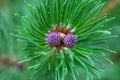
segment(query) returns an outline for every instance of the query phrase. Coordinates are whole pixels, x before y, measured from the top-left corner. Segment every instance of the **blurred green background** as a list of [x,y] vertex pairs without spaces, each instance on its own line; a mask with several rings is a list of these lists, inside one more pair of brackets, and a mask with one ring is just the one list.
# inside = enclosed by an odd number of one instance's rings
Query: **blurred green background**
[[[20,23],[19,17],[17,17],[13,14],[17,13],[21,15],[24,15],[26,11],[25,9],[25,5],[23,0],[0,0],[0,80],[30,80],[31,72],[27,70],[27,63],[19,64],[17,63],[21,60],[22,60],[25,54],[23,51],[22,47],[21,42],[17,41],[16,37],[11,35],[10,33],[17,34],[16,29],[17,26],[21,24]],[[114,63],[113,65],[109,64],[105,64],[103,68],[105,70],[104,72],[100,72],[98,73],[101,77],[101,79],[99,80],[120,80],[120,37],[116,38],[109,39],[109,40],[107,44],[105,44],[105,46],[107,45],[107,47],[113,50],[117,51],[117,54],[113,54],[109,55],[109,56]],[[118,0],[102,0],[105,1],[109,1],[109,3],[107,7],[104,11],[105,12],[108,14],[108,17],[116,17],[116,19],[109,22],[105,24],[107,27],[111,27],[112,29],[112,34],[119,35],[120,35],[120,1]],[[99,79],[95,79],[93,80],[97,80]]]

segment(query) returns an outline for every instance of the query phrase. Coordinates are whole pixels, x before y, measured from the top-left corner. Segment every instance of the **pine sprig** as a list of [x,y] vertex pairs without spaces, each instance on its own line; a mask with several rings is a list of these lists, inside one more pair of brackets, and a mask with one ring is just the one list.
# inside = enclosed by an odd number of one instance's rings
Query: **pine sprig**
[[[37,0],[35,1],[28,1],[30,2],[29,4],[26,0],[25,3],[27,4],[28,10],[29,10],[27,15],[22,18],[23,25],[18,29],[19,35],[19,36],[25,43],[25,49],[28,54],[22,62],[30,62],[31,64],[32,65],[28,68],[35,70],[35,77],[36,75],[39,79],[43,74],[45,76],[45,80],[47,79],[50,80],[66,80],[66,76],[69,76],[69,79],[72,78],[72,80],[78,80],[76,76],[80,76],[79,74],[81,69],[85,69],[87,76],[87,80],[91,80],[90,76],[91,74],[97,76],[95,72],[96,71],[102,71],[95,65],[98,60],[101,64],[103,60],[104,60],[108,61],[112,63],[109,59],[106,58],[104,54],[106,53],[115,52],[108,49],[102,47],[104,46],[99,46],[99,44],[106,42],[107,38],[113,37],[108,29],[106,31],[104,28],[104,23],[105,23],[111,19],[107,19],[106,15],[99,17],[99,15],[104,8],[105,7],[105,3],[103,3],[99,0],[51,0],[53,1],[47,0]],[[52,31],[57,33],[54,33],[55,37],[58,33],[64,40],[64,37],[70,34],[69,36],[74,35],[78,37],[74,39],[76,40],[77,38],[77,44],[71,48],[67,45],[67,47],[64,43],[66,42],[60,42],[59,48],[58,46],[54,46],[49,43],[48,42],[47,38]],[[69,40],[66,44],[73,45],[73,43],[70,44]],[[46,77],[45,74],[49,74]]]

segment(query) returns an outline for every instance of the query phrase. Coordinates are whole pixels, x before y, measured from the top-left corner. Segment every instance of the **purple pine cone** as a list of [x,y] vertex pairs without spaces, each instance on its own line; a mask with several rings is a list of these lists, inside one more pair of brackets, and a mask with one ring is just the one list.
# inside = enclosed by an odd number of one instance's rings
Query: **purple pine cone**
[[47,38],[48,43],[52,46],[55,47],[58,45],[60,45],[60,35],[58,33],[54,32],[53,32],[49,34]]
[[75,47],[75,46],[77,42],[77,37],[76,36],[72,34],[69,34],[65,36],[64,41],[63,41],[65,46],[69,48],[71,48]]

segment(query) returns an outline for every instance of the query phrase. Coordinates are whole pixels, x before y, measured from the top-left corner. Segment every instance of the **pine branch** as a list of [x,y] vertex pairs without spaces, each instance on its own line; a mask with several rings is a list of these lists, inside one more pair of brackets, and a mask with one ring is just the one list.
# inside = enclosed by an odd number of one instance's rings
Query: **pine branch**
[[112,19],[107,19],[107,15],[102,15],[98,20],[98,17],[105,7],[106,4],[102,2],[99,0],[51,0],[53,1],[47,0],[37,0],[35,1],[29,1],[29,4],[26,0],[25,2],[27,6],[29,11],[27,15],[21,17],[22,23],[22,25],[18,27],[19,36],[18,37],[25,42],[25,50],[28,54],[22,62],[30,62],[30,67],[28,68],[34,70],[34,76],[38,76],[37,77],[39,80],[41,76],[45,78],[45,80],[65,80],[66,76],[73,80],[79,80],[77,76],[81,76],[79,74],[81,70],[82,69],[86,71],[86,76],[87,80],[92,80],[90,75],[96,75],[95,71],[100,71],[99,66],[95,66],[98,62],[102,64],[103,61],[107,61],[111,63],[112,63],[107,57],[106,59],[105,53],[114,53],[116,52],[105,48],[102,44],[106,42],[108,38],[117,37],[112,35],[109,29],[105,29],[105,28],[104,24],[110,20]]
[[100,16],[104,14],[104,13],[108,13],[116,7],[119,3],[117,0],[111,0],[105,9],[101,12]]
[[5,57],[0,57],[0,66],[5,68],[9,68],[14,66],[14,67],[18,68],[19,71],[23,71],[25,67],[25,64],[23,63],[19,64],[18,62],[21,60],[12,60],[12,59],[8,57],[4,58]]

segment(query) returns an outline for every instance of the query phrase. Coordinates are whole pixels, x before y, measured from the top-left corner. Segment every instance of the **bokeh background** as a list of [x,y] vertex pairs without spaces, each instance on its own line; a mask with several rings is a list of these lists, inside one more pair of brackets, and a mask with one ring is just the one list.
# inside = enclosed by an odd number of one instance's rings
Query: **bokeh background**
[[[26,53],[24,52],[20,41],[18,41],[16,37],[11,34],[16,34],[17,36],[16,28],[17,30],[17,26],[19,26],[21,22],[19,16],[15,16],[16,12],[17,13],[20,15],[25,15],[26,13],[26,8],[25,4],[23,0],[0,0],[0,80],[30,80],[31,74],[31,73],[27,68],[27,63],[25,63],[19,64],[18,62],[22,60]],[[103,66],[104,72],[98,72],[98,75],[102,76],[100,80],[120,80],[120,37],[116,37],[118,38],[113,38],[108,40],[108,41],[109,42],[104,45],[111,49],[117,51],[117,53],[115,54],[111,54],[107,56],[115,63],[113,65],[108,63]],[[116,19],[109,22],[105,24],[107,26],[112,28],[112,34],[116,35],[120,35],[120,0],[102,0],[103,2],[105,1],[109,2],[108,5],[103,12],[108,14],[108,17],[116,17]],[[97,80],[99,79],[95,79],[93,80]],[[40,79],[42,80],[42,78]]]

